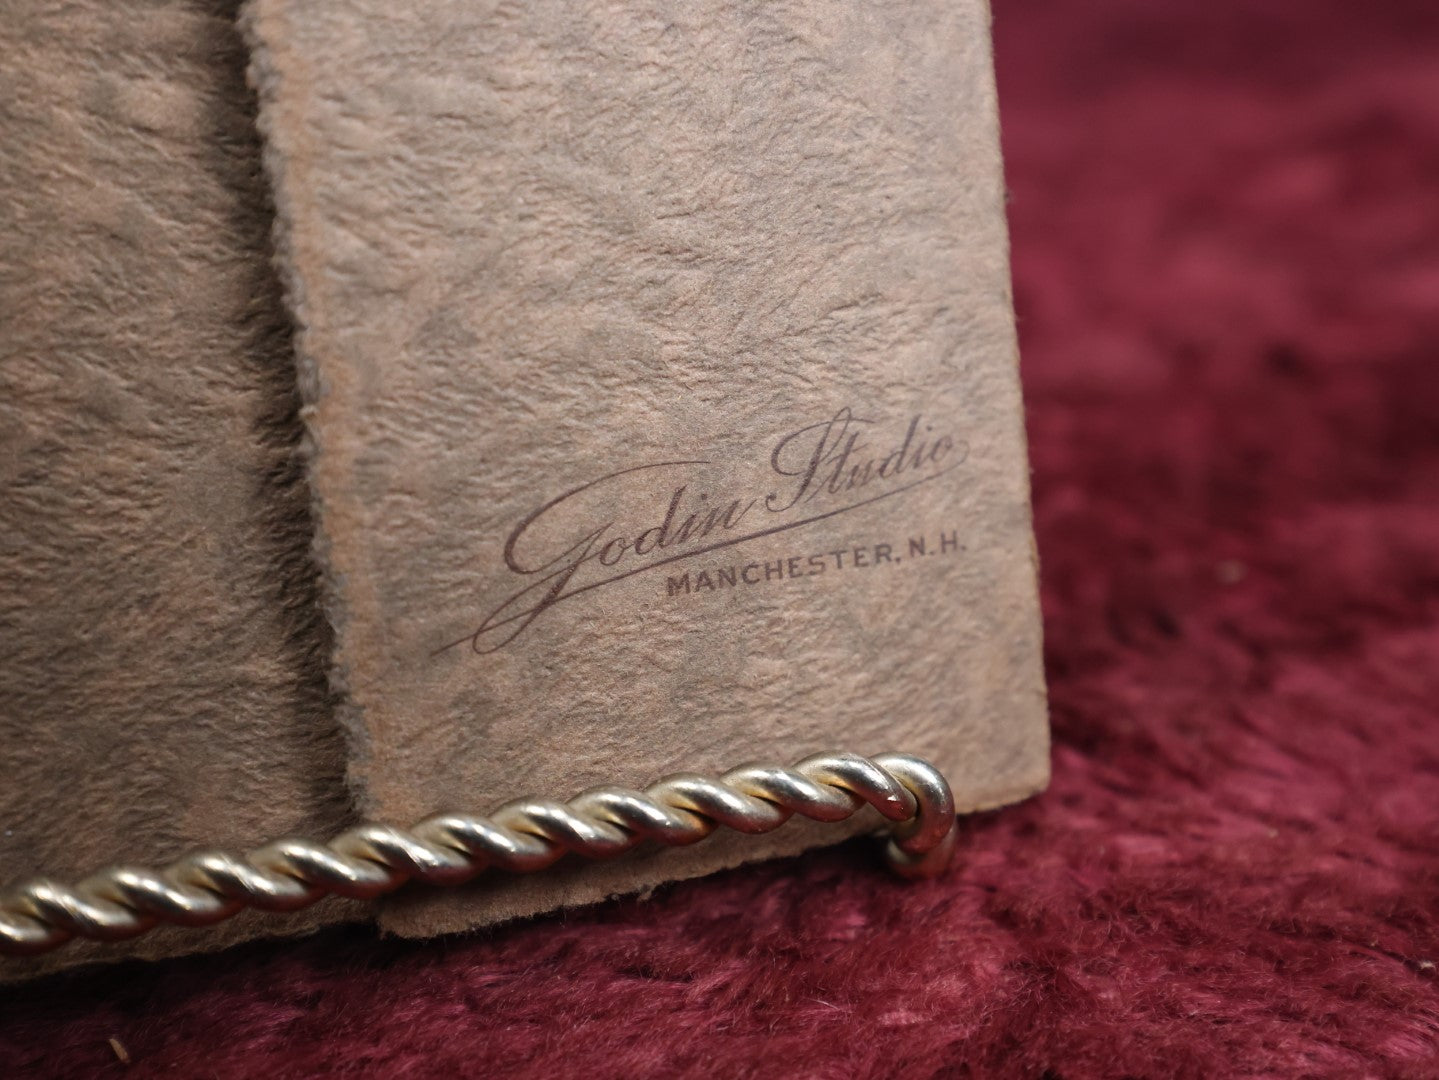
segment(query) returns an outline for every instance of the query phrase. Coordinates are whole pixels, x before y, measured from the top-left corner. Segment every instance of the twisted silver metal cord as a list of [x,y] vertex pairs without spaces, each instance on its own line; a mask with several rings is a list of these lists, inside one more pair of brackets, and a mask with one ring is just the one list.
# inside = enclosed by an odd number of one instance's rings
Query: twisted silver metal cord
[[242,857],[220,851],[197,851],[159,871],[123,866],[103,870],[72,887],[44,878],[24,882],[0,896],[0,954],[21,955],[48,952],[74,937],[114,940],[140,935],[160,922],[200,927],[222,921],[246,907],[292,912],[331,894],[365,900],[393,891],[412,879],[435,885],[456,885],[491,867],[524,873],[543,869],[570,852],[598,859],[617,856],[648,840],[675,846],[696,843],[722,825],[751,835],[771,831],[796,814],[823,822],[842,821],[869,804],[892,824],[885,857],[905,877],[932,876],[947,865],[954,845],[954,803],[946,779],[923,758],[887,753],[870,759],[843,752],[810,756],[791,768],[748,764],[715,779],[688,773],[666,777],[642,792],[619,787],[594,787],[566,803],[531,798],[507,803],[486,817],[457,814],[432,816],[408,830],[368,823],[345,831],[327,845],[301,839],[277,840]]

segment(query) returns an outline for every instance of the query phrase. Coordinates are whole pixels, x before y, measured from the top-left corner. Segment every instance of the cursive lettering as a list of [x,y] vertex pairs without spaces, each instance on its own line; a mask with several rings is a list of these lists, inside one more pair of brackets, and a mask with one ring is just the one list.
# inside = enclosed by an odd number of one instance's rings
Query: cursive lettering
[[875,421],[857,416],[847,406],[825,421],[802,426],[778,439],[769,456],[772,488],[744,494],[706,490],[700,478],[705,459],[676,459],[619,469],[573,488],[532,510],[507,536],[502,552],[505,568],[526,582],[489,613],[475,630],[434,650],[437,654],[467,643],[478,654],[492,653],[511,643],[555,605],[589,591],[677,561],[824,520],[897,495],[940,477],[965,462],[969,446],[946,432],[935,436],[920,414],[911,418],[902,439],[875,446]]

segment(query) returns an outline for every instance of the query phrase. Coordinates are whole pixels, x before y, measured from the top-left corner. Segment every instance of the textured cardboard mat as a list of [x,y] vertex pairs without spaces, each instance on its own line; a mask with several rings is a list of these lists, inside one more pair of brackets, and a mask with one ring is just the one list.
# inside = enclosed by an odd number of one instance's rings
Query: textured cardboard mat
[[[0,884],[39,874],[72,881],[110,862],[157,865],[203,843],[245,849],[284,833],[326,835],[348,820],[343,747],[326,691],[327,635],[317,604],[289,328],[269,254],[270,211],[233,3],[82,3],[16,7],[0,26],[0,475]],[[0,978],[99,957],[216,947],[245,936],[301,930],[337,910],[328,905],[294,919],[249,917],[210,931],[161,931],[128,945],[72,946],[42,962],[0,961]]]
[[[256,0],[245,11],[313,446],[311,472],[354,785],[364,814],[403,822],[442,808],[481,808],[523,793],[563,798],[593,783],[640,784],[668,770],[717,770],[751,759],[786,761],[833,746],[871,753],[898,747],[930,756],[949,773],[966,810],[1016,800],[1044,785],[1048,765],[1031,534],[986,5],[981,2],[859,5],[834,2],[651,4],[300,3]],[[788,827],[765,838],[719,837],[693,849],[393,901],[384,921],[405,934],[442,931],[597,898],[838,837],[844,830]]]

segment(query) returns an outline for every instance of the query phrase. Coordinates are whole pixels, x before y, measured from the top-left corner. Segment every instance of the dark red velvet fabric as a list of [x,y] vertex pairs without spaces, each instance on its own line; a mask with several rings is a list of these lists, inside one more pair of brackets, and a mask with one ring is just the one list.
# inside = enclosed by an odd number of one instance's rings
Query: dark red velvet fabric
[[128,1076],[916,1076],[1439,1076],[1439,188],[1439,5],[1430,0],[996,0],[996,27],[1055,734],[1053,788],[1039,800],[965,822],[960,861],[945,879],[912,886],[887,878],[858,844],[663,890],[652,897],[428,945],[387,942],[355,929],[152,967],[133,965],[0,992],[0,1076],[122,1075],[110,1036],[129,1053]]

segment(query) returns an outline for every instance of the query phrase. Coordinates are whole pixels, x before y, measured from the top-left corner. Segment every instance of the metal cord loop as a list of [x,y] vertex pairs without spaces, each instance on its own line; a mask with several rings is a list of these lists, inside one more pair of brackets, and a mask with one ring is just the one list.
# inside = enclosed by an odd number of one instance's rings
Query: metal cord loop
[[537,799],[511,801],[484,817],[450,813],[433,816],[406,830],[382,824],[363,824],[346,831],[325,845],[302,839],[278,840],[241,857],[219,851],[196,851],[159,870],[114,866],[71,887],[45,878],[30,880],[0,894],[0,954],[25,955],[47,952],[76,937],[111,941],[136,936],[160,923],[199,926],[220,922],[246,907],[291,912],[331,895],[367,900],[391,892],[412,879],[435,885],[457,885],[492,867],[522,874],[544,869],[570,852],[599,860],[618,856],[646,841],[683,846],[702,840],[720,826],[751,834],[773,831],[795,814],[822,822],[843,821],[868,804],[891,824],[885,857],[898,874],[911,878],[934,876],[949,863],[955,844],[954,802],[947,782],[935,767],[919,757],[890,753],[870,759],[841,752],[808,757],[791,768],[746,764],[716,779],[689,773],[666,777],[642,792],[618,787],[594,787],[566,803]]

